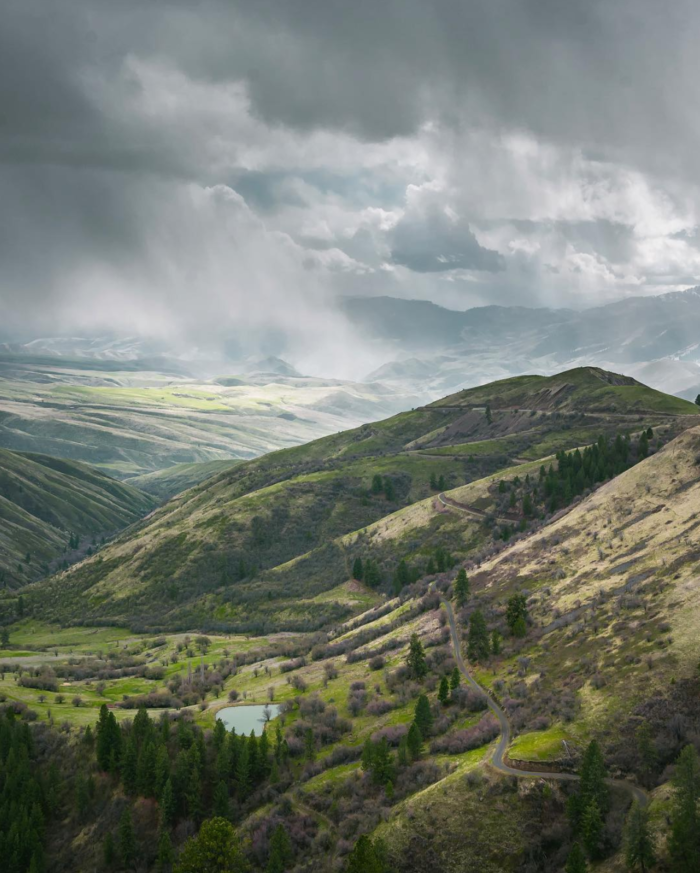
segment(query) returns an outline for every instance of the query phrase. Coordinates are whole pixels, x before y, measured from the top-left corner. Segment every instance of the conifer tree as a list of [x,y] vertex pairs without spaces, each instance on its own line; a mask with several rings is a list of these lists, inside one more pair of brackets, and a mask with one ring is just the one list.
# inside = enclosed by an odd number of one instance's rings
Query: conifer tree
[[214,816],[228,819],[230,815],[230,805],[228,789],[224,780],[218,781],[214,792],[212,808]]
[[420,733],[421,738],[427,738],[431,732],[433,724],[433,716],[429,701],[425,694],[421,694],[418,699],[415,708],[414,721]]
[[455,690],[460,686],[461,678],[459,668],[455,666],[451,674],[450,679],[450,686],[451,692]]
[[502,644],[502,637],[498,629],[494,629],[491,636],[491,649],[494,656],[498,656],[501,652]]
[[353,579],[358,581],[362,581],[364,576],[362,559],[358,555],[355,559],[353,563],[352,575]]
[[447,706],[449,702],[450,698],[450,694],[449,683],[447,676],[443,675],[440,682],[438,693],[438,699],[443,706]]
[[477,610],[470,616],[468,639],[468,657],[470,661],[478,662],[487,660],[490,653],[489,638],[486,623],[481,610]]
[[568,857],[565,869],[565,873],[586,873],[588,868],[583,850],[578,842],[573,845]]
[[419,759],[422,753],[423,739],[418,725],[415,720],[410,727],[406,738],[407,750],[411,760],[414,761]]
[[468,600],[470,595],[470,587],[465,568],[461,567],[457,574],[454,585],[454,591],[457,604],[460,608],[464,606]]
[[273,832],[270,842],[270,850],[266,873],[284,873],[292,867],[294,859],[294,853],[291,841],[288,832],[282,823],[279,823]]
[[602,853],[603,822],[599,808],[595,800],[591,800],[585,809],[582,816],[580,831],[584,847],[589,858],[596,860],[600,858]]
[[674,873],[697,873],[700,854],[700,819],[698,809],[698,801],[700,797],[700,761],[693,746],[688,745],[682,751],[678,759],[673,779],[674,794],[672,803],[671,826],[671,834],[669,840],[669,854],[672,861]]
[[130,807],[126,807],[123,812],[120,820],[118,834],[119,855],[123,867],[127,869],[132,869],[136,856],[136,844]]
[[157,870],[161,873],[168,873],[172,869],[172,865],[175,859],[175,854],[171,839],[169,832],[166,828],[161,827],[159,832],[158,843]]
[[409,650],[407,657],[406,664],[413,678],[420,680],[426,676],[428,670],[423,647],[417,634],[413,633],[410,639]]
[[625,832],[625,857],[627,868],[632,871],[639,871],[646,873],[655,863],[654,847],[649,828],[648,815],[647,810],[635,802],[632,807],[627,820]]

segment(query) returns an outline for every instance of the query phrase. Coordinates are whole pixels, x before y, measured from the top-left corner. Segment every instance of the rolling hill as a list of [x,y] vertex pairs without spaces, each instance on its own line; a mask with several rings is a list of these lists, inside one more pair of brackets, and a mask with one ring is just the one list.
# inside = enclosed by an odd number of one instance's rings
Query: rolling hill
[[133,487],[121,483],[80,463],[61,460],[42,455],[22,454],[0,449],[0,570],[5,587],[15,588],[46,574],[55,567],[57,559],[74,561],[100,538],[113,535],[142,517],[156,505],[154,498]]
[[[629,379],[590,367],[551,377],[523,377],[468,391],[426,407],[235,466],[177,496],[98,554],[31,592],[41,613],[74,621],[78,602],[81,616],[153,629],[199,627],[253,631],[316,629],[346,617],[353,609],[345,598],[326,597],[328,591],[348,580],[352,561],[367,528],[420,502],[435,500],[437,491],[455,489],[512,467],[622,433],[634,433],[652,426],[659,446],[690,425],[700,410],[692,404],[663,395]],[[484,524],[476,524],[471,532],[447,544],[463,559],[485,539]],[[398,558],[390,548],[378,555],[380,584],[388,585]],[[426,553],[427,543],[412,551]],[[484,404],[493,410],[489,419]]]

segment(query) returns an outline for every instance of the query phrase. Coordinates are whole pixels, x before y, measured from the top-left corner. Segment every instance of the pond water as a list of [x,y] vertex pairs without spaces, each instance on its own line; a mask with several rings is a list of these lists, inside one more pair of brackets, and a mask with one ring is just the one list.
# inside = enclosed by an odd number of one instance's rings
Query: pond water
[[265,705],[242,705],[226,707],[218,711],[216,715],[217,720],[221,720],[229,731],[234,728],[237,734],[249,735],[252,729],[257,737],[261,734],[266,721],[266,710],[269,714],[269,719],[275,718],[279,713],[281,708],[280,704],[269,704]]

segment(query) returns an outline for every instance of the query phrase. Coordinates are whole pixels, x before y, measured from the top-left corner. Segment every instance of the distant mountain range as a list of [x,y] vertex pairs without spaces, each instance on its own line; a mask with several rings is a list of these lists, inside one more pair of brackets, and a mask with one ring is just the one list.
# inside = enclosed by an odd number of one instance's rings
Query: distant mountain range
[[377,380],[397,386],[410,383],[414,391],[425,391],[433,395],[521,373],[551,374],[569,366],[596,365],[621,371],[659,389],[693,400],[700,390],[700,287],[653,297],[635,297],[583,311],[490,306],[455,312],[425,301],[390,298],[345,298],[341,303],[346,316],[367,339],[395,349],[395,358],[367,375],[367,380]]

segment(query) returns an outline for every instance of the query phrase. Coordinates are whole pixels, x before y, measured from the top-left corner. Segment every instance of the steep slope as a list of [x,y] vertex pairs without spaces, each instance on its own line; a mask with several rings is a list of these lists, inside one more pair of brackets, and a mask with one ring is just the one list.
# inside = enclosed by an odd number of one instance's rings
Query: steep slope
[[150,473],[144,474],[126,479],[125,483],[152,495],[162,501],[166,500],[224,471],[232,468],[242,462],[233,460],[221,460],[208,462],[185,464],[178,464]]
[[[635,383],[613,411],[609,402],[600,400],[600,391],[616,390],[619,377],[597,371],[578,371],[541,383],[529,395],[529,412],[512,411],[513,384],[497,383],[487,390],[495,411],[490,424],[484,411],[448,403],[424,408],[239,465],[178,496],[100,553],[36,591],[37,609],[73,622],[77,615],[155,628],[203,626],[244,630],[311,630],[348,615],[350,605],[329,598],[311,611],[304,602],[350,578],[349,553],[345,537],[436,493],[482,479],[521,461],[520,455],[531,451],[532,459],[595,441],[598,437],[653,426],[665,441],[695,418],[671,414],[673,409],[696,412],[697,407],[663,396]],[[553,406],[551,396],[573,381],[578,386],[575,410],[570,399],[562,411]],[[463,555],[481,539],[465,540],[458,552]],[[530,376],[517,385],[534,385]],[[518,403],[525,402],[521,386]]]
[[[85,550],[94,538],[116,533],[143,516],[156,505],[155,499],[133,487],[118,482],[82,464],[39,455],[23,454],[0,450],[0,567],[6,587],[16,587],[48,573],[54,560],[68,552],[73,559],[80,555],[80,542]],[[69,546],[70,537],[77,537],[77,542]]]

